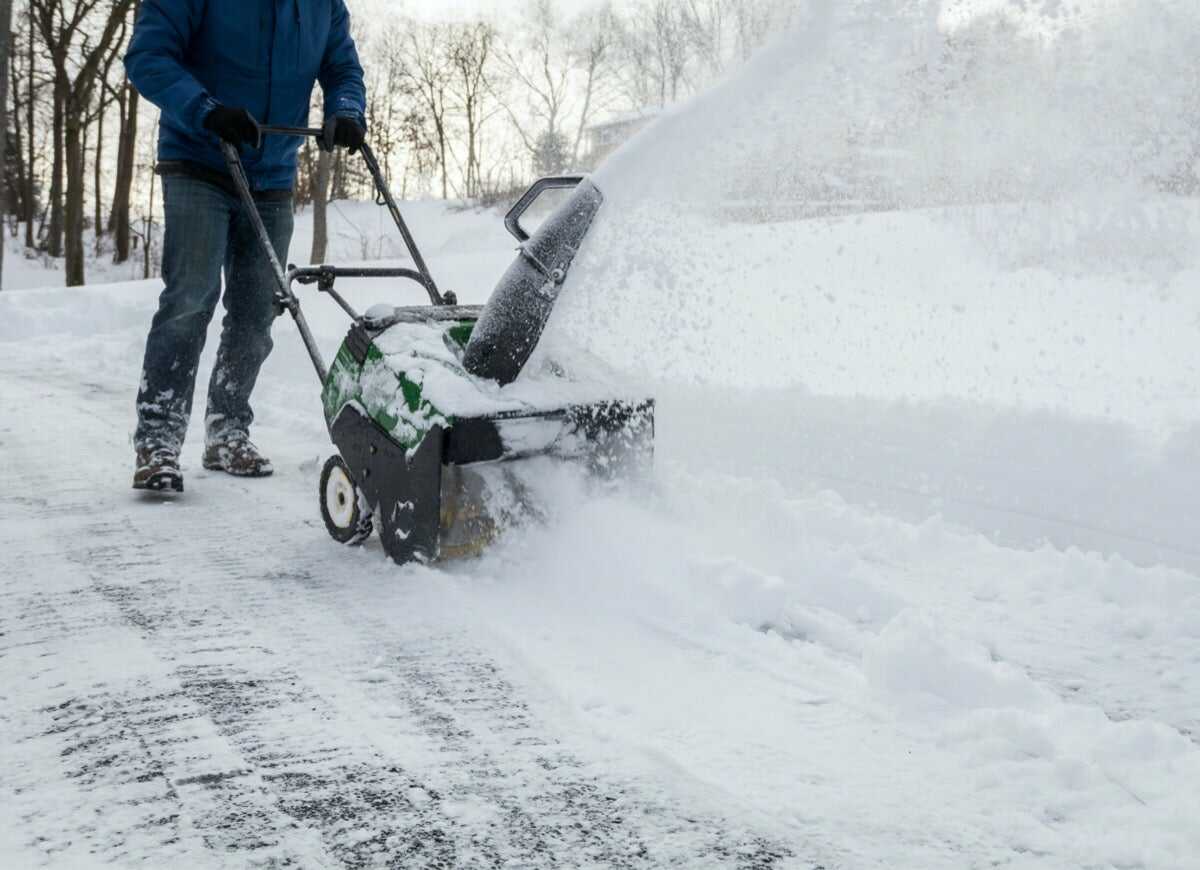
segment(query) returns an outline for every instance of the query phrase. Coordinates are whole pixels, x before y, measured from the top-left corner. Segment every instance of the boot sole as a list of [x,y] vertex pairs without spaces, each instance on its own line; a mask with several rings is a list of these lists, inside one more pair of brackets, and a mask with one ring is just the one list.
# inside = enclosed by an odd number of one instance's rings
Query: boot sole
[[133,490],[163,494],[182,494],[184,490],[184,483],[182,475],[176,472],[169,472],[163,471],[148,476],[143,480],[134,479]]
[[260,478],[272,476],[274,472],[273,468],[259,470],[245,471],[236,471],[216,462],[202,461],[202,467],[207,470],[222,472],[236,477],[247,478]]

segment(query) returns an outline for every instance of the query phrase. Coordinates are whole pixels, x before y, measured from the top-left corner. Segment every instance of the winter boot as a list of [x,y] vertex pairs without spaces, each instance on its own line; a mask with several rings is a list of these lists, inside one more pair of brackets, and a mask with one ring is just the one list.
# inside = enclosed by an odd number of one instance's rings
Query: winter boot
[[136,466],[133,484],[133,489],[165,493],[182,493],[184,489],[183,477],[179,465],[178,451],[168,447],[149,447],[136,449]]
[[222,471],[235,476],[244,477],[265,477],[273,474],[273,468],[269,459],[261,455],[256,447],[243,434],[235,434],[218,441],[208,442],[203,457],[203,467],[209,470]]

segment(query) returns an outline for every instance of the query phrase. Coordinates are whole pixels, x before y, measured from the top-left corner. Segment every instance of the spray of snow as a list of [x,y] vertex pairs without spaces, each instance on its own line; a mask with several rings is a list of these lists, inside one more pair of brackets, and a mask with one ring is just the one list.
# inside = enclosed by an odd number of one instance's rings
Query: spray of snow
[[1191,424],[1200,414],[1196,391],[1185,387],[1200,377],[1200,310],[1196,295],[1200,221],[1195,200],[1177,195],[1195,176],[1200,123],[1199,9],[1186,2],[1059,4],[1008,5],[963,22],[937,2],[854,2],[813,2],[797,27],[727,84],[666,115],[612,158],[596,176],[608,199],[570,278],[548,340],[587,348],[619,365],[676,381],[746,387],[803,385],[820,394],[935,400],[950,397],[1020,408],[1050,408],[1114,419],[1163,434]]

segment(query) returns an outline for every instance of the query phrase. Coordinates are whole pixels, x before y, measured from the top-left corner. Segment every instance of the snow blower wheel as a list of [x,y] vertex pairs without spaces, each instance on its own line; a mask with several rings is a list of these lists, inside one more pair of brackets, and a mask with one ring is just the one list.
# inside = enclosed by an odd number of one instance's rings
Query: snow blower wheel
[[333,455],[325,464],[320,480],[320,502],[322,518],[329,533],[339,543],[350,545],[362,544],[371,534],[374,527],[372,513],[363,510],[363,500],[346,464],[339,455]]

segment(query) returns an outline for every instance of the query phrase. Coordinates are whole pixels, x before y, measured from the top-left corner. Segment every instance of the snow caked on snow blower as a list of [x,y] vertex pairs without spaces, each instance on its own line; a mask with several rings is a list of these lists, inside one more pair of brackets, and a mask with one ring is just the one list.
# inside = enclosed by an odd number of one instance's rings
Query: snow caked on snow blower
[[[323,386],[322,396],[328,431],[338,452],[325,463],[319,486],[320,509],[329,534],[341,544],[362,544],[378,525],[385,552],[399,564],[477,554],[525,504],[526,491],[516,470],[521,463],[549,456],[581,462],[594,474],[609,478],[646,468],[653,450],[654,400],[613,397],[603,383],[583,381],[548,360],[520,378],[537,345],[575,255],[604,199],[598,188],[583,175],[539,179],[507,213],[504,224],[520,243],[519,253],[484,306],[458,305],[455,293],[439,291],[391,193],[370,146],[360,149],[377,190],[377,203],[391,213],[415,268],[281,267],[255,206],[237,149],[225,143],[222,148],[240,198],[275,274],[277,307],[291,314]],[[326,366],[292,288],[298,282],[330,295],[353,323],[331,365]],[[410,279],[425,289],[431,304],[416,306],[375,305],[361,315],[334,289],[338,278]],[[530,235],[522,225],[522,217],[546,191],[568,192],[568,198]],[[262,127],[263,135],[323,136],[321,129]]]

